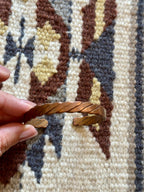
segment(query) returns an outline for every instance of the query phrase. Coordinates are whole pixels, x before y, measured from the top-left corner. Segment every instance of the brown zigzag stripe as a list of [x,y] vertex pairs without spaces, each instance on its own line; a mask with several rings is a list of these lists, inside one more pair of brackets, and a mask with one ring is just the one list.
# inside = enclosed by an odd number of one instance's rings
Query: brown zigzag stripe
[[84,50],[88,48],[91,43],[92,42],[95,31],[95,8],[96,0],[90,0],[90,1],[89,5],[86,6],[82,9],[83,15],[84,13],[83,18],[83,24],[82,39],[82,52],[83,54]]
[[[110,122],[111,114],[113,107],[111,102],[107,94],[101,86],[101,95],[100,100],[101,104],[105,109],[106,107],[107,114],[107,118],[105,122],[100,126],[100,131],[97,132],[94,127],[90,126],[90,130],[93,134],[102,149],[103,153],[105,154],[107,159],[110,158],[110,151],[109,153],[110,142],[109,138],[110,136],[110,132],[109,128],[111,123]],[[95,7],[96,1],[90,1],[90,4],[88,5],[84,8],[81,10],[84,12],[83,21],[83,31],[82,33],[83,37],[82,41],[83,47],[82,52],[87,48],[88,48],[91,43],[93,40],[93,38],[95,31],[94,27],[95,23],[94,18],[95,20]],[[89,66],[89,64],[84,61],[83,61],[80,67],[81,71],[79,75],[80,79],[78,83],[79,87],[77,91],[77,96],[76,100],[84,101],[88,101],[91,95],[91,90],[93,82],[93,77],[95,77],[95,75],[91,70]],[[116,5],[114,0],[107,0],[105,3],[105,12],[104,10],[105,15],[104,17],[105,25],[104,29],[105,31],[106,27],[110,25],[115,17],[116,17]],[[88,20],[92,21],[91,22],[91,27],[88,26],[87,21]],[[97,67],[97,62],[99,62],[100,61],[95,61],[95,63],[93,67]],[[85,41],[86,39],[90,40],[86,43]],[[112,48],[110,44],[110,49],[114,50],[113,49],[113,46]],[[91,10],[91,14],[87,14],[90,12]]]
[[20,143],[16,145],[9,150],[4,153],[0,158],[0,182],[6,185],[14,175],[17,171],[19,165],[23,163],[24,159],[26,158],[25,151],[27,147],[26,142],[21,142],[23,143]]
[[113,21],[116,17],[117,13],[116,12],[116,4],[115,0],[106,0],[105,5],[105,9],[104,14],[105,16],[104,17],[105,25],[104,30],[110,25],[111,25]]
[[[110,158],[110,153],[109,151],[110,143],[109,139],[110,135],[110,129],[109,131],[110,124],[111,112],[113,108],[112,104],[107,95],[104,91],[104,90],[101,86],[101,92],[100,101],[102,106],[106,109],[107,117],[106,121],[105,121],[101,124],[100,129],[99,131],[96,131],[95,127],[90,126],[90,130],[102,149],[102,150],[106,156],[107,159]],[[90,69],[89,64],[88,64],[84,61],[83,61],[80,67],[81,71],[79,77],[80,75],[79,87],[77,92],[77,96],[76,100],[79,101],[88,101],[91,95],[91,89],[93,84],[93,80],[94,74]]]
[[103,88],[101,86],[101,96],[100,98],[101,104],[104,108],[105,106],[107,117],[106,121],[105,121],[100,125],[100,129],[101,130],[97,131],[96,130],[94,127],[90,126],[90,131],[91,131],[93,135],[96,139],[100,146],[103,152],[106,156],[107,159],[111,158],[110,157],[110,153],[109,149],[110,145],[110,130],[109,128],[111,124],[110,120],[112,115],[112,111],[113,107],[112,104]]
[[88,101],[91,95],[91,89],[93,84],[93,80],[94,74],[91,70],[89,64],[85,62],[87,61],[83,60],[82,64],[80,66],[81,71],[79,75],[80,79],[78,84],[79,86],[77,92],[76,102],[77,101]]
[[[90,0],[90,1],[89,5],[85,6],[82,10],[83,14],[83,27],[82,38],[83,36],[82,43],[83,47],[82,48],[82,54],[86,48],[87,49],[93,40],[94,35],[95,31],[95,25],[96,25],[95,21],[96,13],[95,15],[96,4],[96,0]],[[110,25],[111,25],[113,20],[115,19],[116,15],[116,5],[115,0],[106,0],[104,5],[105,7],[104,13],[104,17],[105,25],[103,31]],[[86,32],[89,31],[89,33]]]
[[37,27],[43,27],[46,21],[50,21],[49,22],[54,30],[61,35],[60,42],[61,45],[60,50],[60,55],[58,59],[59,61],[59,65],[57,66],[57,70],[58,72],[51,77],[50,76],[49,80],[43,85],[42,86],[38,79],[34,73],[33,71],[31,74],[31,86],[29,100],[30,100],[37,103],[45,103],[47,100],[47,96],[49,96],[55,94],[57,90],[64,82],[66,78],[67,64],[67,63],[69,59],[68,52],[69,54],[69,46],[70,40],[67,33],[68,30],[62,19],[59,15],[57,15],[55,11],[51,5],[47,0],[38,0],[36,14],[37,12]]
[[0,19],[5,23],[3,24],[8,25],[8,22],[9,16],[11,13],[11,7],[12,3],[11,0],[6,0],[8,1],[3,0],[0,0]]

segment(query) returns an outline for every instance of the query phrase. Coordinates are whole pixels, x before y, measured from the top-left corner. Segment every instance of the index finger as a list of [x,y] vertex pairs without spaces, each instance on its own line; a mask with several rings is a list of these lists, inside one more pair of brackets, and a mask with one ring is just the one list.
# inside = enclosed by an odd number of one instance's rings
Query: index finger
[[23,114],[29,110],[34,106],[35,106],[35,104],[29,101],[22,100],[17,98],[14,96],[9,94],[2,91],[0,91],[0,109],[1,113],[4,113],[11,116],[15,117],[19,117],[23,115]]
[[10,71],[6,68],[4,66],[0,65],[0,82],[2,82],[8,79],[10,75]]

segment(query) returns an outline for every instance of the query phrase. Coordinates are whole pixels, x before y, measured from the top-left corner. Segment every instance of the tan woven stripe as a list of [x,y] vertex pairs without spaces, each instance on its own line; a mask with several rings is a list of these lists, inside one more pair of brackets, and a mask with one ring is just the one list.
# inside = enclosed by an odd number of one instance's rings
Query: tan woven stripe
[[102,33],[104,29],[105,24],[104,19],[104,11],[105,7],[104,5],[106,0],[97,0],[96,3],[96,8],[95,12],[96,16],[95,21],[96,24],[95,29],[94,39],[95,39],[97,40],[100,36]]
[[[101,93],[100,90],[100,82],[98,82],[97,78],[93,78],[93,82],[92,93],[90,99],[90,101],[94,104],[98,104],[99,106],[100,103],[100,99],[99,101]],[[95,124],[95,127],[98,132],[99,129],[99,125],[97,124]]]
[[108,180],[110,184],[110,191],[112,192],[119,191],[124,192],[129,191],[134,191],[135,187],[134,181],[135,179],[135,173],[134,175],[135,165],[134,161],[135,157],[134,131],[135,125],[135,106],[134,108],[135,98],[134,96],[135,92],[134,86],[135,82],[135,62],[136,58],[135,55],[136,47],[135,49],[136,40],[135,42],[136,34],[136,25],[137,1],[133,0],[129,0],[125,1],[117,0],[117,12],[118,14],[115,27],[115,39],[114,62],[115,64],[113,69],[116,74],[116,78],[114,82],[114,107],[112,119],[111,134],[110,141],[111,139],[111,145],[110,149],[111,153],[110,172],[110,176]]
[[7,27],[1,19],[0,20],[0,35],[2,35],[6,32],[7,28]]

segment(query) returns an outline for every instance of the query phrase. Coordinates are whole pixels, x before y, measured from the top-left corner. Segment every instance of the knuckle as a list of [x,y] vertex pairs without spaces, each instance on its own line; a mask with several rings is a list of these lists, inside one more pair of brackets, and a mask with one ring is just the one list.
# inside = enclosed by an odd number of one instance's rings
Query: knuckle
[[3,153],[9,148],[8,141],[7,137],[6,136],[4,137],[1,136],[0,139],[0,155],[1,157]]

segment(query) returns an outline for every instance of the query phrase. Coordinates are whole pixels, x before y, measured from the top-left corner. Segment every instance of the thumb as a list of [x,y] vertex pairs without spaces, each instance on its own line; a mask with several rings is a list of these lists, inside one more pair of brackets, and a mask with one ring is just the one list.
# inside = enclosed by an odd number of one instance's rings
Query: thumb
[[5,124],[7,125],[0,126],[0,156],[11,147],[19,142],[26,140],[33,137],[37,135],[37,132],[35,128],[31,125],[25,125],[18,123],[11,123],[9,124]]

